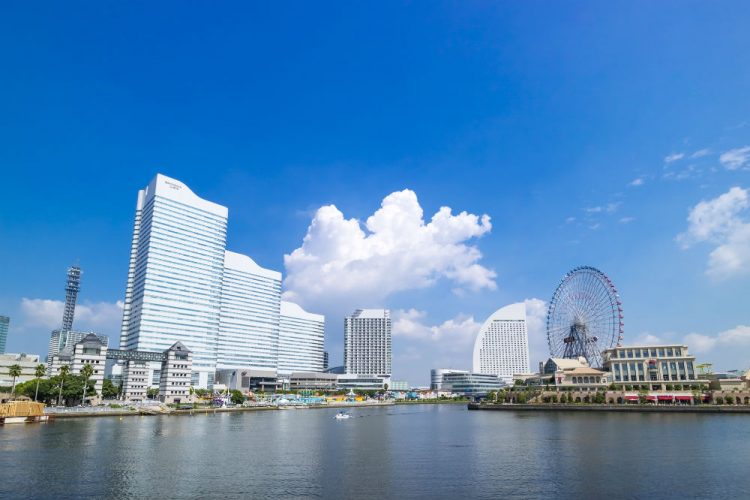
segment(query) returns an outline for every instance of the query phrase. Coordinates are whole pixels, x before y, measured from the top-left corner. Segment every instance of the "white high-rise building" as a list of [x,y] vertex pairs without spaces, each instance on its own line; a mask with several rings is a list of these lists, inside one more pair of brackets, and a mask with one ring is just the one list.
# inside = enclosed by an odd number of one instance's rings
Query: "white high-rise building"
[[505,383],[512,383],[514,374],[525,373],[529,372],[529,354],[525,303],[518,303],[509,305],[498,310],[489,317],[482,326],[476,338],[473,353],[473,373],[498,375]]
[[390,378],[391,372],[392,351],[391,336],[391,322],[389,309],[359,309],[345,319],[345,341],[344,362],[346,374],[369,375],[376,375]]
[[280,313],[278,372],[286,375],[296,372],[321,372],[325,369],[324,362],[324,316],[306,312],[298,304],[282,301]]
[[216,365],[221,303],[222,279],[225,255],[228,208],[199,198],[182,182],[158,174],[138,195],[120,342],[120,349],[148,351],[164,351],[180,340],[192,351],[194,376],[192,383],[197,387],[206,387],[212,384]]
[[221,300],[220,333],[218,340],[218,349],[217,370],[246,368],[268,370],[276,370],[278,361],[279,341],[279,317],[281,298],[281,273],[262,268],[247,256],[227,251],[225,255]]

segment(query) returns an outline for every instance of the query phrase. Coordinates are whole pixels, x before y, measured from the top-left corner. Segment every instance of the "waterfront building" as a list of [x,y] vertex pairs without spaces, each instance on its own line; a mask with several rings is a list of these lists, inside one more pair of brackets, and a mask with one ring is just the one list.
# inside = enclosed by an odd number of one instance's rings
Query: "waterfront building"
[[190,350],[185,347],[181,342],[177,342],[165,351],[160,373],[159,396],[159,400],[164,403],[170,404],[174,403],[177,404],[189,399],[190,391],[192,368],[192,356]]
[[295,372],[321,372],[325,370],[324,350],[324,336],[325,320],[324,316],[306,312],[299,305],[282,300],[280,309],[279,328],[278,373],[286,375]]
[[390,377],[391,373],[392,351],[391,338],[391,321],[389,309],[360,309],[344,319],[345,340],[344,363],[347,374],[368,375],[378,375],[384,377]]
[[91,365],[93,371],[90,380],[94,381],[96,393],[100,395],[102,391],[104,377],[107,347],[95,334],[89,334],[74,345],[72,355],[71,373],[76,374],[80,374],[85,365]]
[[407,391],[410,389],[408,381],[399,381],[393,380],[389,386],[389,390],[394,391]]
[[490,392],[500,390],[505,384],[496,374],[488,374],[460,372],[453,372],[451,373],[444,373],[442,381],[442,389],[451,391],[453,393],[461,394],[470,398],[474,398],[486,396]]
[[324,351],[323,362],[323,370],[327,370],[329,367],[329,355],[328,351]]
[[337,377],[335,374],[315,372],[294,372],[289,376],[291,390],[327,390],[331,391],[336,389]]
[[494,374],[500,377],[505,383],[513,383],[513,374],[529,372],[529,354],[525,303],[516,303],[504,307],[494,312],[483,324],[476,338],[473,351],[473,373]]
[[438,391],[443,390],[443,383],[444,375],[451,373],[468,374],[469,372],[465,370],[445,369],[431,369],[430,374],[431,383],[430,384],[430,389],[434,391]]
[[224,258],[218,343],[218,356],[216,368],[220,370],[254,369],[259,370],[276,370],[278,365],[280,308],[281,296],[281,273],[262,268],[247,256],[227,251]]
[[9,330],[10,318],[7,316],[0,316],[0,354],[4,354],[6,349],[7,338]]
[[336,385],[338,390],[372,390],[379,391],[384,389],[385,384],[389,382],[389,379],[374,375],[342,374],[337,376],[337,381]]
[[0,356],[0,386],[11,387],[13,383],[13,379],[8,372],[11,365],[19,365],[21,368],[21,375],[15,379],[17,384],[31,380],[36,379],[35,371],[41,358],[37,355],[9,353],[2,353]]
[[679,344],[667,344],[650,346],[628,346],[616,347],[603,351],[604,369],[612,374],[614,384],[623,384],[655,391],[664,390],[675,385],[686,386],[696,386],[709,383],[706,379],[698,376],[696,372],[695,357],[689,354],[687,345]]
[[94,334],[105,347],[109,347],[109,337],[106,335],[102,335],[94,332],[90,332],[74,330],[57,329],[52,331],[48,348],[47,362],[49,367],[54,356],[67,347],[72,350],[75,345],[89,335]]
[[149,362],[136,359],[125,361],[122,371],[122,395],[125,400],[136,402],[145,400],[147,397],[147,393],[150,386],[149,374],[150,370]]
[[138,193],[124,306],[120,345],[120,349],[161,352],[181,340],[193,350],[194,384],[199,387],[212,386],[217,359],[217,341],[220,319],[222,279],[225,255],[228,208],[199,198],[182,182],[158,174],[148,186]]
[[282,388],[283,382],[278,378],[276,370],[258,369],[238,369],[234,370],[221,370],[217,372],[217,382],[232,390],[239,390],[245,393],[250,391],[273,392]]
[[612,381],[610,373],[590,367],[586,358],[580,357],[575,359],[563,358],[549,358],[543,366],[543,372],[538,380],[531,378],[527,379],[526,384],[550,386],[559,389],[567,389],[579,391],[595,391],[599,389],[606,389]]
[[73,361],[73,352],[74,346],[67,346],[48,359],[48,376],[54,376],[60,374],[60,368],[65,365],[71,368]]

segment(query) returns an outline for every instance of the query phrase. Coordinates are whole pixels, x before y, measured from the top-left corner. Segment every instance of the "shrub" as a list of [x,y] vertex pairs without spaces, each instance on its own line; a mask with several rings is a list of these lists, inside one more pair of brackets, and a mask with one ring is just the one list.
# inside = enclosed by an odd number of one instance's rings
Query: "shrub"
[[732,405],[733,403],[734,405],[734,397],[730,395],[727,395],[725,399],[726,404]]
[[724,403],[724,398],[720,396],[719,396],[715,398],[715,401],[717,405],[723,405]]

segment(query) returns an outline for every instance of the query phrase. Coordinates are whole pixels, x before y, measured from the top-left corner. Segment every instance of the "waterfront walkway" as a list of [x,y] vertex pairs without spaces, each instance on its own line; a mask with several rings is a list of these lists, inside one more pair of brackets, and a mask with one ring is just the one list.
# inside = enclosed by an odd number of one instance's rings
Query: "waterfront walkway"
[[625,404],[615,405],[601,404],[492,404],[468,403],[468,410],[518,411],[568,411],[591,412],[641,412],[656,413],[660,412],[677,413],[701,413],[750,414],[750,406],[746,405],[657,405]]

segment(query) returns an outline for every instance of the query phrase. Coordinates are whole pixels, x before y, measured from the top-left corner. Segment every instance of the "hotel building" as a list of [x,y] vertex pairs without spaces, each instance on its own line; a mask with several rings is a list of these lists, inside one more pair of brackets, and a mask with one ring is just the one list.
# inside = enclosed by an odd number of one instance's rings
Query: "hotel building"
[[603,351],[604,369],[612,374],[612,379],[615,384],[623,384],[637,386],[643,386],[650,390],[665,390],[666,385],[686,384],[691,385],[707,384],[707,380],[701,380],[696,373],[695,356],[689,355],[687,346],[679,344],[668,345],[616,347]]
[[345,338],[344,363],[346,374],[373,375],[389,378],[391,374],[392,351],[391,326],[390,311],[385,309],[361,309],[356,311],[350,316],[346,317],[344,322]]
[[514,374],[525,373],[529,372],[529,359],[528,340],[526,322],[526,308],[524,303],[516,303],[499,309],[488,318],[482,326],[476,338],[473,353],[473,372],[477,373],[498,375],[505,383],[512,383]]
[[306,312],[299,305],[282,300],[280,310],[278,366],[278,373],[286,375],[296,372],[321,372],[325,371],[324,348],[324,331],[325,321],[324,316]]

